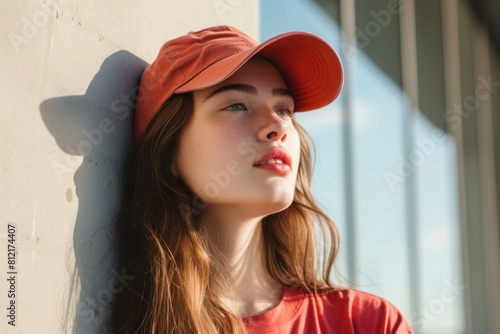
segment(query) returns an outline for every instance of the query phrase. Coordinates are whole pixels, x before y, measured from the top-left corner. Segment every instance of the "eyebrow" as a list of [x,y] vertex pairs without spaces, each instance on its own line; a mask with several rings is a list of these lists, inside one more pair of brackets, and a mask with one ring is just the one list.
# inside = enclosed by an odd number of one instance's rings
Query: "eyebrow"
[[[257,88],[253,86],[245,84],[230,84],[232,85],[227,85],[219,88],[209,94],[205,99],[205,101],[217,94],[227,91],[233,90],[251,94],[253,95],[257,95]],[[276,88],[272,90],[273,96],[286,96],[293,97],[290,90],[283,88]]]
[[293,96],[290,90],[288,89],[281,88],[277,88],[272,90],[273,96],[288,96],[293,98]]

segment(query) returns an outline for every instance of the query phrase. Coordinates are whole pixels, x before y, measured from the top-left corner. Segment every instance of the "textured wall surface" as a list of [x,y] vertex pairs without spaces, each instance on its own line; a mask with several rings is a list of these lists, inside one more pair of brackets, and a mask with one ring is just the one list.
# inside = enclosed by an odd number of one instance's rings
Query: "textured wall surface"
[[0,94],[2,101],[0,112],[0,311],[0,333],[102,333],[101,325],[107,317],[108,301],[133,278],[114,265],[110,223],[120,204],[121,178],[125,155],[132,145],[133,101],[141,71],[156,55],[163,42],[186,32],[220,24],[231,24],[258,38],[258,1],[229,0],[151,1],[115,1],[53,0],[21,1],[8,0],[0,2],[0,61],[1,71]]

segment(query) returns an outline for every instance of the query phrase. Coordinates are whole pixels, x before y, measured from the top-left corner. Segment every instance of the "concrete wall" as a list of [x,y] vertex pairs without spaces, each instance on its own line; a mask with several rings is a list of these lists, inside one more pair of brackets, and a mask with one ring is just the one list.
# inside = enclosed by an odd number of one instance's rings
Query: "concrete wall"
[[228,0],[153,1],[5,0],[0,3],[0,50],[2,107],[0,111],[0,204],[0,333],[97,333],[107,314],[107,301],[132,278],[118,268],[113,268],[114,259],[110,241],[110,222],[119,207],[123,158],[132,143],[133,98],[140,74],[147,62],[151,62],[165,41],[189,31],[220,24],[231,24],[258,38],[258,1]]

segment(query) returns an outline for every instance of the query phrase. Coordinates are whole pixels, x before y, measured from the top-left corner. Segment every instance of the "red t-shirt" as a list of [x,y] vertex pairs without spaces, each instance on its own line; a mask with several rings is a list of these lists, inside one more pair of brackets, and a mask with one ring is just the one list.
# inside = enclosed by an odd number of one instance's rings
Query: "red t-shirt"
[[275,308],[259,314],[242,318],[250,334],[279,333],[279,334],[294,333],[361,334],[408,334],[412,332],[408,324],[402,315],[394,306],[384,299],[367,293],[354,290],[340,290],[327,293],[312,294],[305,291],[300,291],[284,288],[283,298]]

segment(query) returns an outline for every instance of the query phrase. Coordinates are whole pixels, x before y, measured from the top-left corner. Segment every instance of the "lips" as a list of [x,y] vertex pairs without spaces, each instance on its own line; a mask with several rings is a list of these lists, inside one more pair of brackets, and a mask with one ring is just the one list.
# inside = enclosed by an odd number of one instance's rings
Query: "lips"
[[276,173],[282,175],[286,175],[290,173],[292,164],[291,158],[289,154],[283,149],[276,147],[269,149],[255,164],[254,162],[254,167],[267,170],[271,172]]

